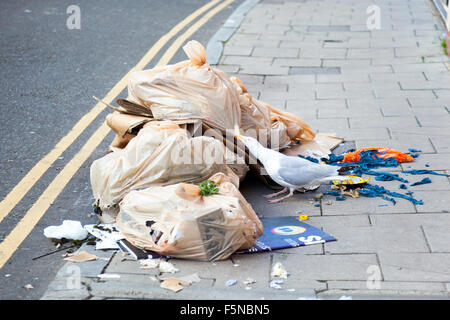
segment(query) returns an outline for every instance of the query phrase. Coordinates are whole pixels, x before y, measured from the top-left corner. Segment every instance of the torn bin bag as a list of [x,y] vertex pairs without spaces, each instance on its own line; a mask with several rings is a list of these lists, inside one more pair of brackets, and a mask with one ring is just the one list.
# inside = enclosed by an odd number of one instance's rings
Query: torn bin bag
[[149,124],[139,131],[138,135],[130,141],[124,149],[119,149],[93,162],[90,171],[90,177],[95,203],[101,211],[100,220],[104,223],[113,223],[118,211],[118,204],[129,191],[146,188],[152,185],[165,185],[183,182],[195,182],[204,180],[216,172],[227,172],[227,168],[224,153],[224,148],[221,142],[210,137],[202,136],[191,138],[186,130],[170,125],[156,127]]
[[226,259],[237,250],[251,247],[255,241],[263,232],[263,226],[251,206],[240,193],[229,177],[222,173],[217,173],[209,179],[218,187],[218,193],[206,196],[202,196],[197,185],[183,183],[167,186],[154,186],[144,190],[132,191],[126,195],[120,205],[120,212],[117,218],[117,225],[123,236],[136,247],[156,252],[163,255],[179,258],[206,261],[221,260]]
[[155,119],[200,119],[222,130],[233,128],[235,124],[240,126],[240,114],[239,99],[234,87],[226,73],[210,67],[206,60],[206,53],[204,47],[198,42],[193,40],[188,42],[183,48],[190,60],[180,62],[176,64],[157,67],[149,70],[137,71],[130,74],[128,85],[128,96],[127,100],[150,109]]

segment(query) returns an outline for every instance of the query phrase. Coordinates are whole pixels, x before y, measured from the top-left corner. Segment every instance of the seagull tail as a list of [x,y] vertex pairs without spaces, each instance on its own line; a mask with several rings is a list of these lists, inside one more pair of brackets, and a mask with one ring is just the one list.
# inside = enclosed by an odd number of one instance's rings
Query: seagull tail
[[338,171],[339,175],[343,175],[347,172],[354,169],[359,167],[359,165],[346,165],[348,166],[344,166],[338,169]]

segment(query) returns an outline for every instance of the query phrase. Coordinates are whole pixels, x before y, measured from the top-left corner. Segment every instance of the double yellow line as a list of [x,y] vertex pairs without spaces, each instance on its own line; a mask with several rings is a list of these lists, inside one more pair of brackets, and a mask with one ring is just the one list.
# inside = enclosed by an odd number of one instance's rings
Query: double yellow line
[[[63,190],[70,180],[110,131],[109,127],[104,122],[88,140],[81,149],[67,164],[54,179],[15,227],[0,244],[0,269],[5,264],[43,216],[53,202]],[[168,64],[175,54],[184,43],[191,36],[215,15],[236,0],[229,0],[225,1],[213,0],[195,11],[180,22],[156,42],[143,57],[106,95],[102,100],[110,104],[126,87],[129,74],[135,71],[144,69],[146,65],[150,62],[167,43],[190,23],[207,11],[209,11],[193,24],[171,44],[156,65],[157,66]],[[34,166],[0,203],[0,222],[6,217],[57,159],[81,134],[105,108],[105,104],[97,103],[92,110],[82,117],[74,126],[67,135],[62,138],[51,151]]]

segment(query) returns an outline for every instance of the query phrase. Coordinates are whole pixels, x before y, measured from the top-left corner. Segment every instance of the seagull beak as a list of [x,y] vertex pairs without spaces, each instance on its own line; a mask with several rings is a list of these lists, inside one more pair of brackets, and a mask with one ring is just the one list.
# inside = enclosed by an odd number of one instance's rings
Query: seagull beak
[[234,137],[239,140],[242,140],[243,136],[242,138],[242,135],[235,135]]

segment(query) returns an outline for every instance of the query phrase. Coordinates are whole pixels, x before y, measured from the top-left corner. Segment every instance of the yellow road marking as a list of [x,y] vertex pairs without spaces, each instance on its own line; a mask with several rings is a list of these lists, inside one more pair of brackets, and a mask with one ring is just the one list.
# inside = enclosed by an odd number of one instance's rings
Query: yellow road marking
[[[109,127],[104,122],[100,127],[88,140],[82,148],[69,162],[60,173],[59,173],[15,227],[0,244],[0,270],[32,230],[48,209],[53,202],[63,190],[70,180],[110,131]],[[219,12],[235,0],[227,0],[212,10],[175,40],[178,47],[172,45],[165,53],[156,66],[162,65],[163,61],[171,61],[167,57],[172,57],[183,43],[183,41],[190,36]],[[111,102],[104,98],[103,101]],[[178,41],[181,37],[184,40]]]
[[[22,199],[34,185],[57,159],[81,134],[101,112],[105,109],[105,105],[101,103],[97,103],[91,111],[84,115],[74,126],[67,135],[63,137],[49,153],[37,163],[7,195],[0,203],[0,223],[11,211]],[[214,0],[195,11],[174,27],[157,41],[135,66],[112,88],[102,100],[110,104],[126,87],[128,76],[131,72],[138,70],[142,70],[156,55],[170,39],[195,19],[207,10],[217,4],[220,0]]]

